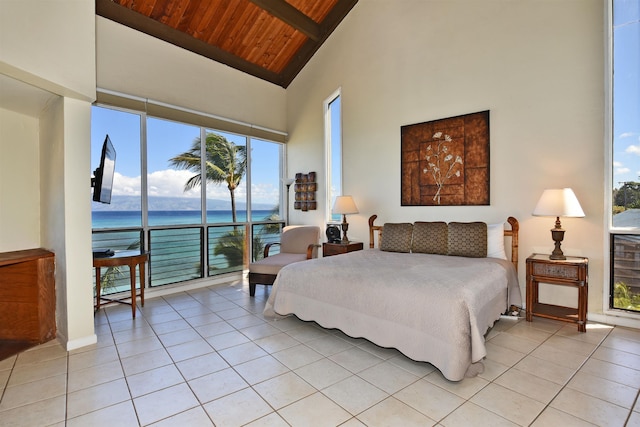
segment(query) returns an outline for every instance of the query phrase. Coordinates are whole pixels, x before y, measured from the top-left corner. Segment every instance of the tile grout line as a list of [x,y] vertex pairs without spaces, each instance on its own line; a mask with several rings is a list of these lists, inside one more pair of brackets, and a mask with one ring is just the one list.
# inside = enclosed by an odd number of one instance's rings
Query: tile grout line
[[629,413],[625,421],[625,426],[628,424],[634,411],[635,406],[637,405],[640,399],[640,388],[639,388],[633,403],[631,406]]
[[[557,392],[553,396],[540,412],[536,416],[529,425],[535,424],[535,422],[544,412],[549,407],[560,410],[560,409],[551,407],[550,404],[556,399],[561,392],[565,390],[565,389],[573,378],[577,375],[581,368],[590,360],[593,355],[600,347],[605,340],[611,333],[615,329],[611,328],[606,334],[599,342],[593,350],[589,354],[582,363],[578,366],[567,380]],[[575,415],[562,411],[562,412],[580,419],[586,422],[590,422],[579,417]],[[548,338],[549,339],[557,334],[558,330]],[[572,338],[566,337],[570,340]]]

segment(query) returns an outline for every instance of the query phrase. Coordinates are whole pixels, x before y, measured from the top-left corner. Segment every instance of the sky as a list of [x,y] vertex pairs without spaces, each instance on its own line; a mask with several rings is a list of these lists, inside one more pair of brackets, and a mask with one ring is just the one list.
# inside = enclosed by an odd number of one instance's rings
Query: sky
[[[102,107],[92,107],[91,161],[92,173],[99,165],[102,144],[107,133],[117,152],[112,195],[141,195],[140,115]],[[169,165],[169,159],[183,152],[188,151],[194,140],[200,136],[199,127],[153,118],[147,118],[147,162],[149,196],[182,197],[200,197],[200,189],[184,192],[184,185],[194,173],[187,170],[179,170]],[[251,143],[252,153],[251,175],[252,179],[252,203],[266,203],[276,206],[279,202],[280,178],[279,172],[280,144],[253,139]],[[207,199],[229,200],[229,191],[225,185],[217,185],[207,184]],[[237,145],[246,145],[246,138],[242,136],[216,131]],[[246,201],[246,176],[241,185],[235,192],[236,200]]]
[[614,0],[614,43],[613,54],[614,68],[613,91],[613,139],[614,143],[613,164],[613,186],[619,188],[626,181],[640,182],[640,12],[640,0]]

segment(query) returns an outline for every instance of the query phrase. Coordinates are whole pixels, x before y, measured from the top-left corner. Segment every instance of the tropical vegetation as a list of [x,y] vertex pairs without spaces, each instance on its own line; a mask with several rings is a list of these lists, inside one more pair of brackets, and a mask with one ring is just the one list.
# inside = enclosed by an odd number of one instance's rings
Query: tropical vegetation
[[640,311],[640,294],[632,292],[631,288],[623,282],[617,282],[614,286],[614,307],[627,310]]
[[[247,171],[247,154],[246,147],[237,145],[223,136],[212,132],[207,132],[205,140],[205,157],[204,165],[206,169],[204,175],[207,183],[215,185],[226,185],[229,191],[230,197],[233,223],[237,223],[235,192]],[[244,260],[244,254],[246,250],[244,229],[234,226],[234,229],[219,237],[214,248],[214,255],[221,255],[225,257],[229,267],[242,265]],[[170,164],[179,169],[184,169],[194,172],[193,176],[186,181],[184,188],[184,192],[199,187],[202,182],[202,168],[203,162],[201,161],[202,145],[201,138],[196,138],[189,150],[170,159]],[[259,258],[265,246],[261,236],[257,235],[253,237],[253,259]],[[273,229],[265,226],[265,231],[268,232]]]

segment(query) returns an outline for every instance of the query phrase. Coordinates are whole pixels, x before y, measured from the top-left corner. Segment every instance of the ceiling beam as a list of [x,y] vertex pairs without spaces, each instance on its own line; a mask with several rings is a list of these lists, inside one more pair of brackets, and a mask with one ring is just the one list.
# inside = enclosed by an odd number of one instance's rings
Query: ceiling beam
[[289,85],[306,64],[357,3],[359,0],[338,0],[338,2],[331,11],[325,18],[321,26],[321,39],[317,41],[309,39],[303,45],[281,74],[280,78],[279,85],[285,88]]
[[301,32],[314,41],[319,41],[322,37],[320,26],[314,21],[284,0],[249,0],[250,2],[263,9],[275,17],[286,23]]

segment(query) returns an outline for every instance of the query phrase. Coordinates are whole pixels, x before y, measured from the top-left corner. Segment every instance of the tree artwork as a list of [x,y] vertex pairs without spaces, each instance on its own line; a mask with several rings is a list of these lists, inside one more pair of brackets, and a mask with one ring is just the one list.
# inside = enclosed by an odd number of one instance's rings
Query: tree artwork
[[475,113],[405,126],[401,126],[401,206],[445,206],[468,205],[489,205],[489,110]]
[[436,132],[432,138],[437,144],[434,149],[433,144],[428,145],[426,158],[427,162],[427,166],[423,169],[423,173],[430,173],[437,185],[437,191],[433,198],[439,206],[441,201],[440,194],[443,186],[452,176],[460,177],[461,173],[460,168],[455,168],[458,164],[462,165],[464,160],[458,155],[455,156],[449,153],[447,142],[452,142],[451,136],[446,134],[443,136],[443,132]]

